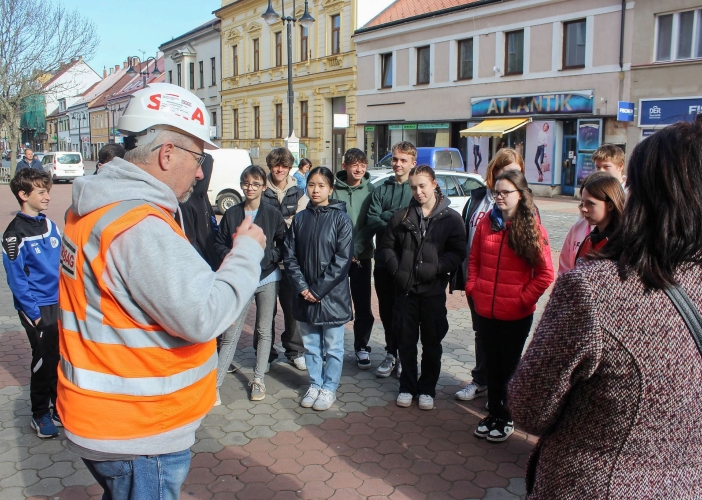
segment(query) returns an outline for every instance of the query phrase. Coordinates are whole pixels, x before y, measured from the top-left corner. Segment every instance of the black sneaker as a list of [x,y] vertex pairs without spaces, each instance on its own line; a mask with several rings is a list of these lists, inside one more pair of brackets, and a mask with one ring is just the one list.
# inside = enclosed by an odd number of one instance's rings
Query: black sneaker
[[513,421],[508,421],[500,419],[497,419],[493,427],[487,436],[487,441],[492,442],[502,442],[508,439],[510,435],[514,432],[514,425]]
[[479,438],[487,438],[493,428],[495,424],[496,418],[489,416],[480,421],[477,428],[474,432],[474,435]]
[[371,363],[369,356],[371,349],[370,347],[365,347],[356,352],[357,364],[360,369],[365,370],[370,369]]

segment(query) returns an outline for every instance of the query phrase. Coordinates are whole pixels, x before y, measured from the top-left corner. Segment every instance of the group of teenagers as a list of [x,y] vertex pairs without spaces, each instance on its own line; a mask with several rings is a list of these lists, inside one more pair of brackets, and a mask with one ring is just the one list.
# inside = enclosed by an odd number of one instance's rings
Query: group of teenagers
[[[267,239],[258,288],[251,301],[257,303],[254,336],[256,360],[249,398],[254,401],[265,399],[265,375],[277,354],[273,348],[277,299],[283,310],[285,329],[281,337],[286,356],[295,367],[308,370],[311,384],[300,404],[320,411],[330,408],[336,399],[344,355],[344,326],[353,319],[355,361],[361,370],[371,369],[369,342],[374,321],[371,305],[371,281],[373,277],[385,339],[385,356],[374,373],[385,378],[396,372],[400,382],[396,405],[409,408],[416,397],[420,409],[431,411],[441,370],[442,342],[449,329],[446,305],[447,291],[464,290],[471,310],[475,334],[476,366],[472,372],[473,380],[455,395],[460,401],[488,395],[489,415],[478,424],[475,435],[493,442],[505,441],[515,428],[506,404],[507,384],[518,363],[533,322],[536,303],[555,279],[548,236],[524,175],[524,160],[516,149],[500,148],[488,166],[484,187],[474,190],[462,214],[454,211],[438,185],[433,168],[416,164],[417,149],[405,140],[392,146],[393,175],[376,187],[371,182],[367,157],[361,149],[351,148],[344,155],[342,169],[335,176],[327,167],[312,167],[305,159],[301,175],[290,176],[294,158],[286,148],[274,149],[266,158],[269,174],[254,164],[243,171],[240,184],[246,200],[226,211],[213,244],[220,257],[231,249],[230,233],[248,216],[263,229]],[[623,181],[624,153],[614,145],[604,145],[592,155],[598,171],[582,181],[581,219],[569,232],[561,258],[559,274],[576,266],[605,244],[621,215],[624,200]],[[235,323],[220,337],[217,404],[221,404],[219,389],[232,365],[234,353],[249,307],[245,308]],[[422,344],[421,363],[418,367],[418,342]]]

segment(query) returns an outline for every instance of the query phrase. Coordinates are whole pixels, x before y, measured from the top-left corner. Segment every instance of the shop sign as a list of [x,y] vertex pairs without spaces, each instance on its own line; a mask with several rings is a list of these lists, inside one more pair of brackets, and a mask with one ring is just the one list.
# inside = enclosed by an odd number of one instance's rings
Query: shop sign
[[389,125],[388,128],[390,130],[401,130],[403,129],[403,125]]
[[666,125],[681,121],[693,122],[698,114],[702,114],[702,97],[687,97],[676,99],[641,99],[639,102],[639,126],[647,126]]
[[444,129],[449,128],[449,123],[425,123],[423,124],[419,124],[418,127],[420,130],[433,129]]
[[634,122],[634,116],[635,104],[632,102],[618,101],[618,107],[617,120],[624,122]]
[[371,132],[375,131],[375,126],[365,126],[364,130],[367,132]]
[[546,115],[571,114],[592,114],[594,110],[593,91],[578,91],[580,92],[556,93],[551,93],[531,95],[471,98],[471,105],[472,117],[522,116],[535,114]]
[[402,129],[405,130],[415,130],[417,129],[417,125],[415,124],[403,124]]

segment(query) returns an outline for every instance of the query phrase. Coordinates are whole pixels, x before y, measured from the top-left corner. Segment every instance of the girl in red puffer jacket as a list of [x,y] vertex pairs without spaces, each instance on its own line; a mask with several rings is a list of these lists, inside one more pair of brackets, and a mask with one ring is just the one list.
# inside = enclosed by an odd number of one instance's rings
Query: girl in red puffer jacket
[[505,405],[507,383],[518,363],[532,324],[537,302],[553,280],[553,269],[547,232],[536,219],[532,197],[525,176],[520,171],[507,171],[497,177],[493,197],[496,201],[489,217],[485,217],[477,227],[470,254],[468,280],[465,293],[473,300],[479,325],[483,333],[488,375],[488,391],[489,415],[479,423],[474,435],[492,442],[505,441],[514,430],[512,419]]

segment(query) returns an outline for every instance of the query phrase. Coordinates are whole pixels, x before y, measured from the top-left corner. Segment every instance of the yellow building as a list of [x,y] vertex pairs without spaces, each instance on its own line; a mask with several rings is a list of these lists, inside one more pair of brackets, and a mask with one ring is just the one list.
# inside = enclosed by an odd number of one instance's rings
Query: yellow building
[[[352,34],[356,27],[357,0],[309,0],[309,12],[316,20],[308,30],[297,23],[293,26],[292,44],[294,104],[293,130],[300,141],[300,155],[308,157],[315,166],[327,166],[335,171],[340,168],[344,151],[357,145],[356,128],[356,52]],[[268,6],[268,0],[223,0],[223,6],[214,14],[221,19],[222,67],[222,146],[249,149],[255,162],[264,166],[266,156],[272,149],[283,146],[289,130],[287,90],[287,27],[281,20],[270,27],[261,16]],[[295,17],[299,19],[304,11],[304,0],[297,0]],[[293,1],[285,1],[285,16],[292,14]],[[281,15],[281,4],[280,0],[272,2],[274,9]],[[334,114],[337,122],[334,128]]]

